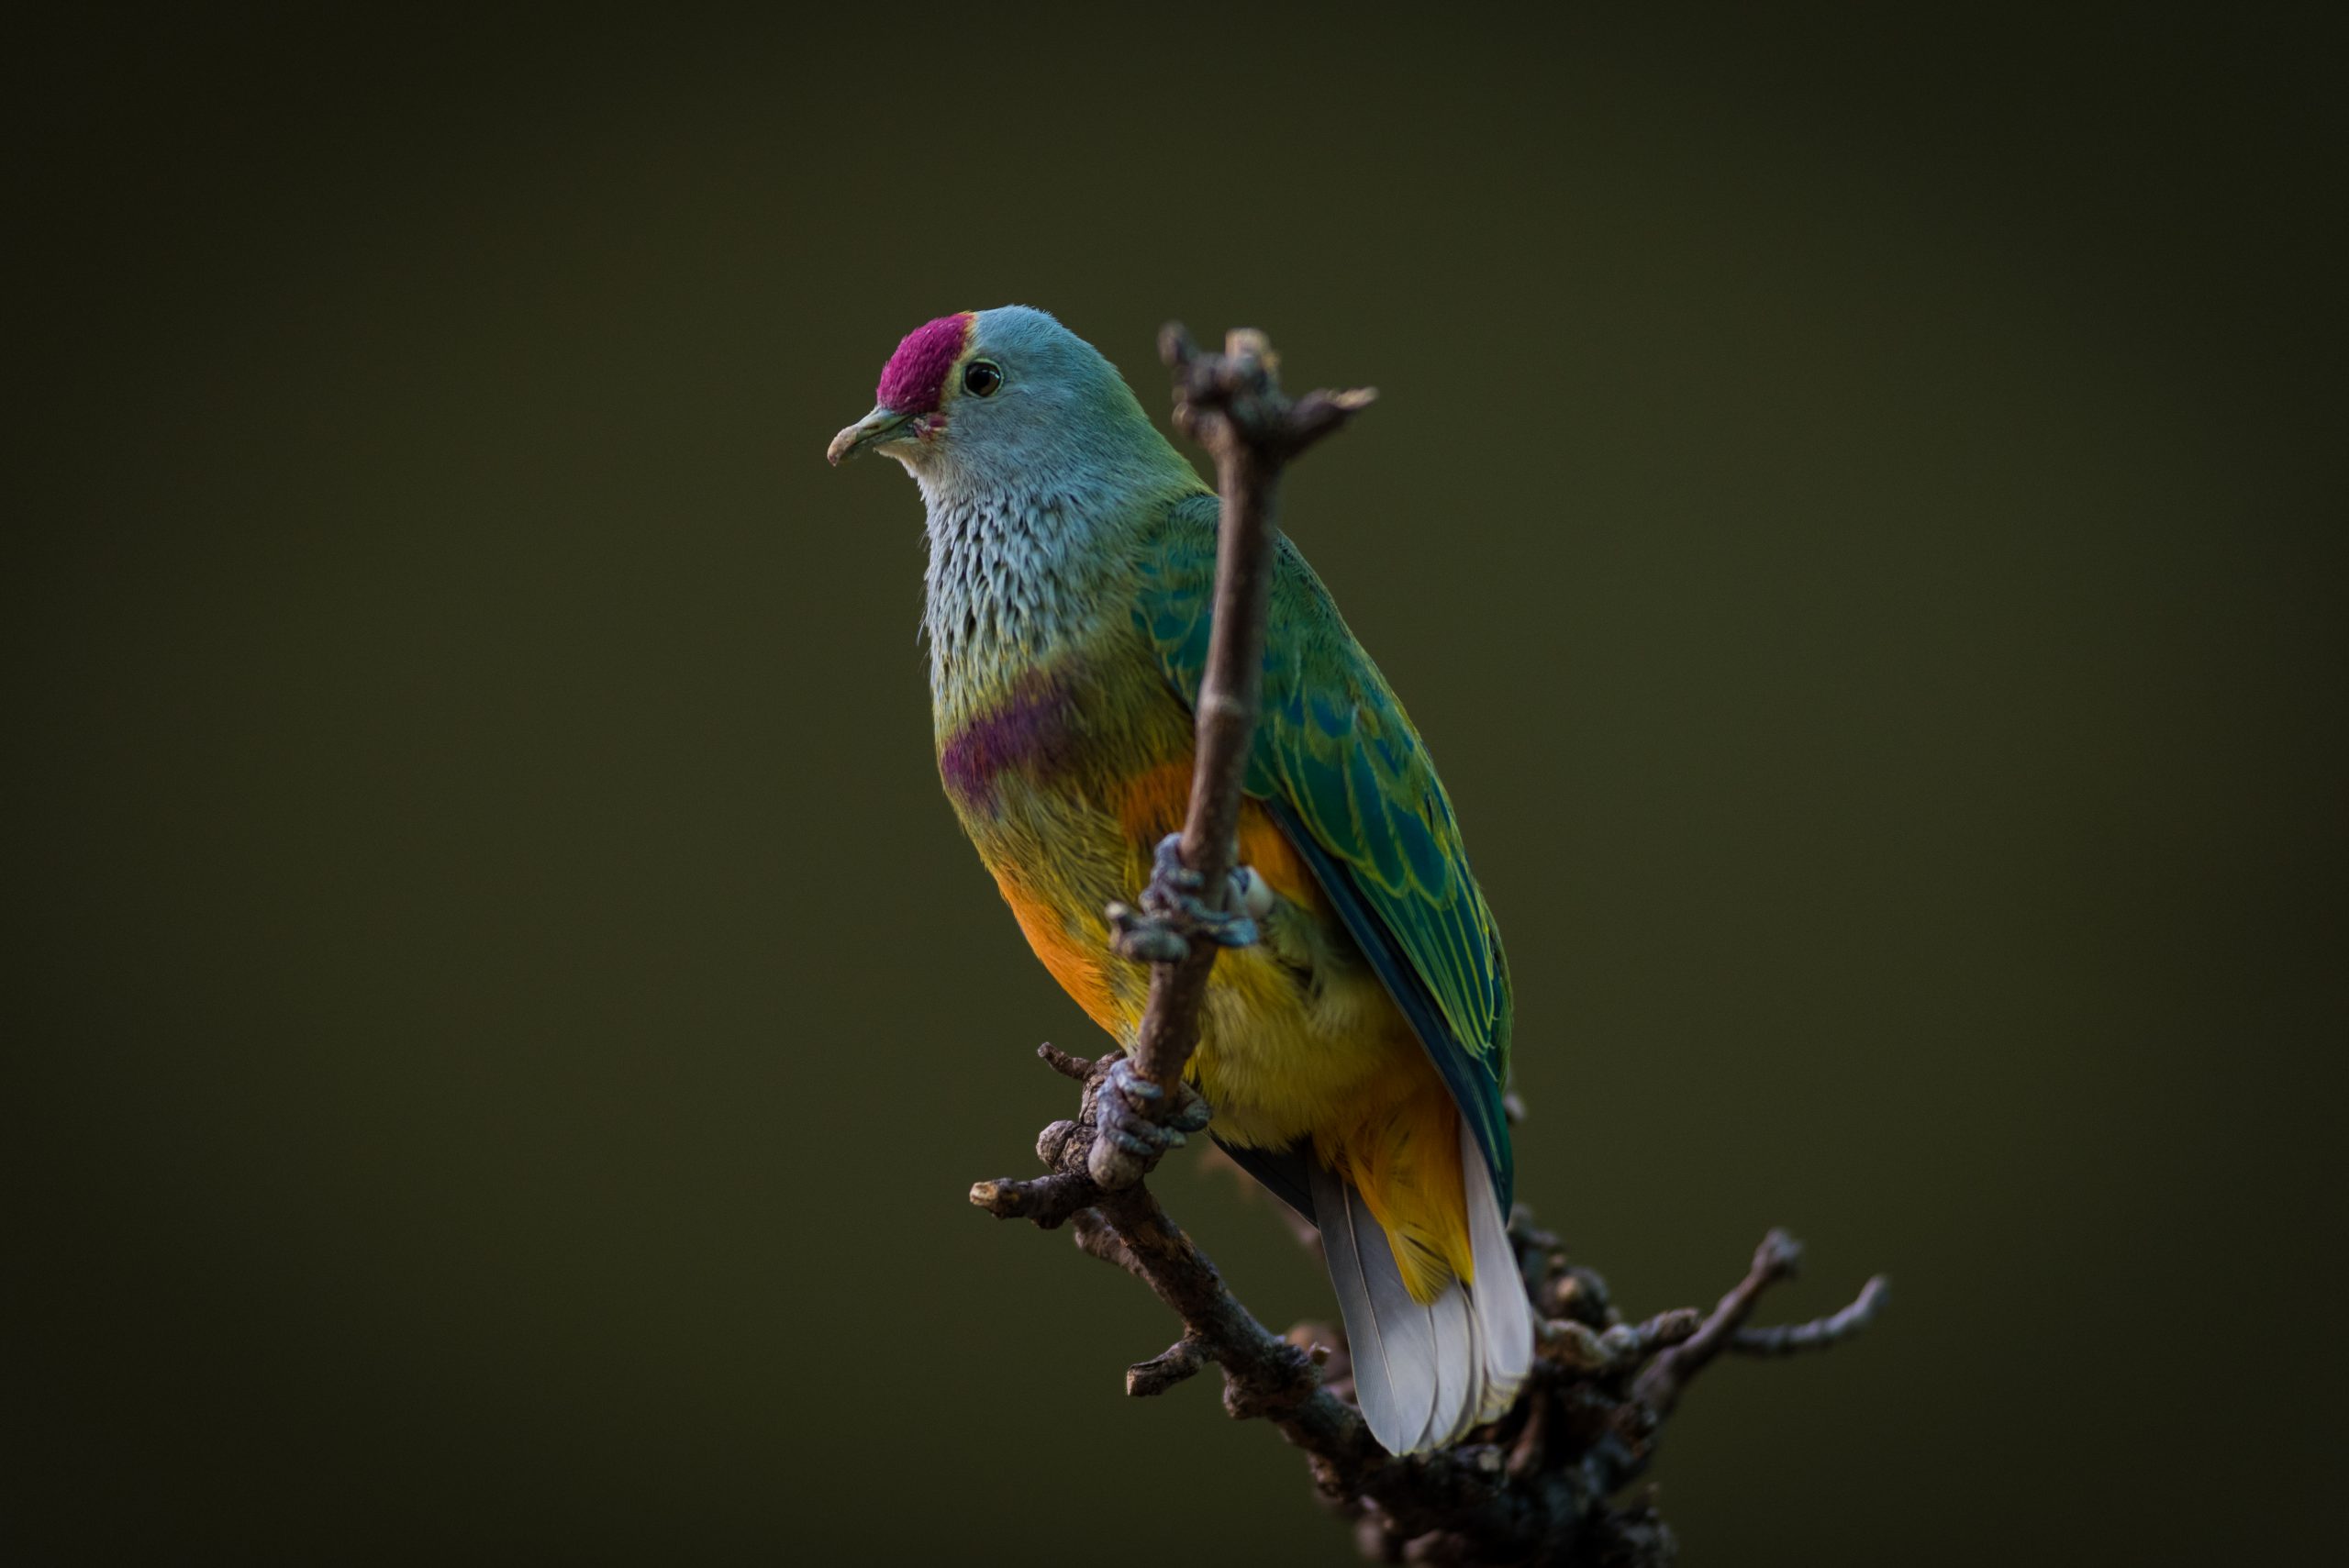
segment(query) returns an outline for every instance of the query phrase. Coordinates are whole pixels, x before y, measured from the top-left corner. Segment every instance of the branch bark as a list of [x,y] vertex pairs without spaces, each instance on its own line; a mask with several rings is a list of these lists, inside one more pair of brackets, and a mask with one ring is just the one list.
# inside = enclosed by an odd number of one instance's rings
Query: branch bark
[[[1275,517],[1278,483],[1286,464],[1375,399],[1374,391],[1315,392],[1292,403],[1277,386],[1277,359],[1261,331],[1233,329],[1219,354],[1200,351],[1180,324],[1169,324],[1160,334],[1161,355],[1174,374],[1176,426],[1208,450],[1216,464],[1221,506],[1209,649],[1197,697],[1194,774],[1179,850],[1181,866],[1195,881],[1188,893],[1208,910],[1222,907],[1234,859],[1244,775],[1259,715],[1268,606],[1278,536]],[[1147,941],[1132,940],[1136,917],[1116,910],[1126,951],[1163,957],[1154,964],[1133,1056],[1135,1070],[1174,1103],[1198,1037],[1198,1020],[1218,944],[1162,925]],[[1122,1186],[1144,1175],[1152,1160],[1111,1142],[1104,1132],[1092,1151],[1090,1171],[1108,1187]]]
[[1193,791],[1178,849],[1184,896],[1117,911],[1120,950],[1153,959],[1151,988],[1131,1064],[1117,1051],[1090,1062],[1045,1044],[1038,1054],[1083,1086],[1077,1118],[1048,1125],[1036,1142],[1044,1177],[976,1183],[970,1200],[996,1217],[1070,1229],[1080,1249],[1141,1279],[1181,1319],[1182,1335],[1167,1351],[1127,1369],[1129,1395],[1155,1396],[1214,1363],[1222,1370],[1227,1412],[1267,1420],[1304,1453],[1323,1498],[1356,1522],[1357,1543],[1372,1559],[1467,1564],[1587,1562],[1620,1568],[1669,1562],[1674,1541],[1649,1500],[1618,1505],[1613,1497],[1647,1468],[1662,1425],[1689,1381],[1727,1349],[1762,1356],[1834,1345],[1872,1322],[1887,1294],[1881,1277],[1834,1317],[1791,1329],[1744,1328],[1763,1292],[1793,1271],[1800,1249],[1780,1230],[1766,1237],[1747,1276],[1708,1314],[1683,1307],[1634,1325],[1622,1322],[1598,1274],[1571,1263],[1520,1205],[1510,1229],[1531,1297],[1543,1310],[1534,1373],[1516,1407],[1451,1449],[1398,1459],[1382,1451],[1351,1401],[1351,1367],[1341,1336],[1323,1325],[1273,1335],[1228,1290],[1216,1267],[1167,1215],[1141,1180],[1153,1161],[1111,1140],[1104,1096],[1116,1078],[1135,1073],[1158,1088],[1157,1109],[1174,1115],[1217,949],[1194,910],[1219,908],[1233,860],[1242,782],[1258,712],[1267,606],[1278,537],[1273,509],[1285,464],[1369,403],[1371,392],[1312,393],[1292,402],[1278,390],[1275,357],[1261,333],[1233,331],[1220,354],[1201,352],[1177,325],[1167,327],[1160,347],[1174,375],[1177,425],[1215,455],[1222,504],[1214,621],[1199,699]]

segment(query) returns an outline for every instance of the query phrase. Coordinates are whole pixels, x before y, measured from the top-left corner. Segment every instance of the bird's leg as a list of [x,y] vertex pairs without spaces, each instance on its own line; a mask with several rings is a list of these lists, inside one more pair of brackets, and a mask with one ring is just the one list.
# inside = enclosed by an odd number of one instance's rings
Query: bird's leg
[[[1203,878],[1182,862],[1179,834],[1169,834],[1155,846],[1152,876],[1139,896],[1140,908],[1115,902],[1107,907],[1116,950],[1131,960],[1174,963],[1189,956],[1191,940],[1201,939],[1227,947],[1247,946],[1258,940],[1260,920],[1270,912],[1275,899],[1268,884],[1247,866],[1234,866],[1226,880],[1220,910],[1198,896]],[[1208,1124],[1209,1109],[1204,1097],[1189,1083],[1178,1082],[1170,1090],[1142,1074],[1130,1055],[1118,1058],[1096,1084],[1092,1110],[1101,1136],[1089,1155],[1094,1178],[1107,1186],[1123,1186]],[[1140,1162],[1139,1168],[1121,1170],[1121,1155]]]
[[1273,897],[1269,886],[1247,866],[1235,866],[1226,881],[1223,909],[1212,908],[1197,895],[1203,879],[1181,862],[1179,834],[1169,834],[1155,846],[1152,877],[1140,895],[1140,908],[1112,903],[1108,911],[1113,929],[1113,943],[1123,955],[1144,962],[1176,962],[1187,954],[1189,939],[1201,938],[1225,947],[1245,947],[1258,940],[1257,920],[1270,910]]
[[1177,1083],[1170,1101],[1169,1092],[1140,1073],[1130,1056],[1120,1056],[1101,1081],[1095,1096],[1095,1116],[1101,1133],[1119,1149],[1149,1163],[1186,1142],[1186,1134],[1205,1129],[1211,1118],[1206,1099],[1188,1083]]

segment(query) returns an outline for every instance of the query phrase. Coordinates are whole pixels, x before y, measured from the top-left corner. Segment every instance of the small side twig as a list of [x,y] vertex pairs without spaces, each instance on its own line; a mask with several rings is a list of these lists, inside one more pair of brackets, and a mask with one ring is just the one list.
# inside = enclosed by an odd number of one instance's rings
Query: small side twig
[[1832,1315],[1802,1324],[1738,1329],[1728,1346],[1732,1352],[1759,1357],[1776,1357],[1830,1348],[1862,1332],[1874,1322],[1889,1299],[1889,1282],[1884,1275],[1871,1277],[1853,1302]]
[[1086,1207],[1097,1195],[1082,1178],[1058,1173],[1030,1181],[1003,1180],[982,1181],[972,1184],[969,1201],[1000,1218],[1025,1218],[1045,1229],[1056,1228]]
[[1187,1334],[1160,1355],[1128,1368],[1126,1386],[1129,1396],[1139,1397],[1155,1396],[1196,1374],[1213,1357],[1204,1341]]
[[1141,1263],[1119,1234],[1097,1209],[1088,1207],[1077,1213],[1071,1228],[1074,1239],[1080,1251],[1122,1269],[1148,1284],[1149,1277]]
[[1751,1315],[1763,1293],[1772,1284],[1795,1273],[1800,1261],[1801,1246],[1783,1229],[1774,1229],[1766,1234],[1745,1277],[1724,1296],[1698,1329],[1684,1342],[1659,1354],[1640,1375],[1632,1389],[1633,1398],[1660,1418],[1670,1413],[1686,1385],[1725,1349],[1731,1337]]
[[1579,1372],[1598,1373],[1642,1365],[1661,1351],[1687,1341],[1698,1332],[1705,1318],[1694,1308],[1675,1308],[1637,1325],[1617,1324],[1600,1330],[1575,1318],[1548,1319],[1541,1325],[1541,1341],[1556,1361]]
[[1096,1060],[1085,1058],[1064,1051],[1049,1041],[1039,1044],[1037,1054],[1057,1073],[1078,1083],[1084,1083],[1093,1073],[1097,1065]]

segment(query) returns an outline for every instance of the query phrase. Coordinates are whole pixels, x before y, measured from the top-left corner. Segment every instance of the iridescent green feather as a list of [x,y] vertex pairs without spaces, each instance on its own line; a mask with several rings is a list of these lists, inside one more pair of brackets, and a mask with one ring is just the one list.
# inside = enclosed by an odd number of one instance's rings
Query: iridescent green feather
[[[1505,959],[1490,913],[1470,869],[1448,798],[1404,709],[1300,553],[1283,538],[1273,587],[1260,721],[1245,785],[1248,794],[1269,803],[1319,868],[1342,910],[1376,928],[1354,932],[1410,1018],[1475,1129],[1508,1212],[1512,1161],[1501,1100],[1507,1079],[1512,1007]],[[1174,505],[1145,550],[1134,622],[1155,648],[1166,676],[1186,703],[1195,703],[1207,659],[1216,542],[1214,497],[1202,495]]]

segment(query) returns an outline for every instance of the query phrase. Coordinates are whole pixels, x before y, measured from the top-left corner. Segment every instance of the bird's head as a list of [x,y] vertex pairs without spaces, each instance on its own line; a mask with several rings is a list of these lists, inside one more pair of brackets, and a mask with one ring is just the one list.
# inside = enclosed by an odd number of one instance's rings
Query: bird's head
[[834,436],[826,454],[834,465],[863,451],[876,450],[898,460],[930,491],[1097,480],[1190,470],[1154,430],[1115,367],[1094,348],[1042,310],[1016,306],[941,317],[905,337],[883,370],[873,410]]

